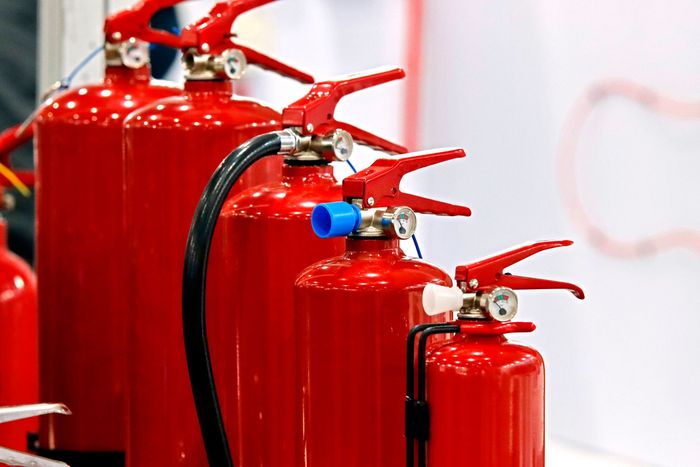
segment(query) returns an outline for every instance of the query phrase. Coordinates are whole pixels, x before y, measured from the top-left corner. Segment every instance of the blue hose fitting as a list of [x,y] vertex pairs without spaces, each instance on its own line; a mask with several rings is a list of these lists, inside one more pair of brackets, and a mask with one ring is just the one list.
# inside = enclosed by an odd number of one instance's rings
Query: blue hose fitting
[[322,238],[341,237],[349,235],[359,227],[361,223],[361,211],[357,206],[341,201],[342,202],[323,203],[318,205],[313,209],[311,217],[312,226],[315,233],[318,237]]

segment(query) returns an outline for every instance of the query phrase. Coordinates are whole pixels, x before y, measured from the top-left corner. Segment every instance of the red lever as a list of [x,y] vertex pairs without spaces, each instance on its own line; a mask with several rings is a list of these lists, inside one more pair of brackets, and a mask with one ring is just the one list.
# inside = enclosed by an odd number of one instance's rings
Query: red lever
[[239,50],[245,55],[247,62],[307,84],[315,82],[312,76],[280,62],[272,58],[236,42],[235,36],[231,31],[234,21],[242,14],[257,7],[270,3],[276,0],[230,0],[217,3],[206,16],[183,29],[180,47],[184,49],[195,48],[201,53],[220,54],[226,50],[235,48]]
[[448,149],[433,150],[413,153],[401,158],[395,159],[382,158],[376,160],[370,167],[343,179],[343,196],[347,199],[362,199],[362,208],[386,206],[408,206],[417,212],[453,216],[470,216],[472,211],[468,208],[401,192],[398,187],[404,175],[413,171],[445,161],[466,156],[463,149],[452,148]]
[[[33,124],[23,128],[23,124],[18,124],[3,131],[0,135],[0,163],[11,169],[10,153],[22,145],[32,140],[33,136]],[[35,182],[34,172],[30,170],[13,171],[19,180],[28,186],[34,186]],[[0,177],[0,186],[5,187],[13,187],[14,185],[5,177]]]
[[33,125],[26,126],[22,131],[23,124],[18,124],[4,130],[0,135],[0,161],[7,166],[9,162],[8,158],[10,153],[26,142],[30,141],[33,137]]
[[406,148],[346,123],[335,121],[334,116],[335,108],[342,97],[360,90],[405,77],[405,72],[400,68],[379,68],[316,83],[304,97],[288,106],[283,110],[283,124],[287,127],[299,127],[302,134],[323,136],[337,129],[341,129],[350,133],[357,142],[391,153],[403,154],[407,152]]
[[[581,288],[571,283],[512,275],[503,272],[504,269],[522,260],[539,252],[553,248],[572,245],[573,241],[563,240],[561,241],[551,241],[539,242],[522,246],[502,253],[492,257],[480,260],[471,264],[457,267],[455,277],[456,281],[466,283],[467,290],[474,292],[492,288],[498,286],[508,287],[515,290],[538,289],[563,289],[571,291],[577,298],[584,299],[584,293]],[[472,287],[474,279],[478,285]]]
[[142,0],[131,7],[116,13],[110,16],[105,20],[104,29],[106,41],[111,42],[117,42],[124,41],[132,37],[151,43],[155,43],[179,49],[182,45],[181,40],[177,35],[160,30],[154,29],[150,27],[150,22],[152,18],[159,10],[176,5],[185,0]]

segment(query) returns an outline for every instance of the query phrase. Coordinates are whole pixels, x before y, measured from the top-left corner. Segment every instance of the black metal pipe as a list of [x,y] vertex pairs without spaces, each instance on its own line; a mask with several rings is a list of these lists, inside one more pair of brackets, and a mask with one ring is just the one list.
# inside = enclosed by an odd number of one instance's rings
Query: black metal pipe
[[255,162],[265,157],[278,154],[281,148],[281,139],[279,133],[267,133],[253,138],[236,149],[225,158],[214,173],[205,188],[195,212],[187,241],[183,277],[182,307],[183,330],[188,370],[198,418],[208,461],[209,467],[234,467],[216,390],[206,331],[205,295],[208,260],[213,235],[221,209],[231,189],[243,173]]

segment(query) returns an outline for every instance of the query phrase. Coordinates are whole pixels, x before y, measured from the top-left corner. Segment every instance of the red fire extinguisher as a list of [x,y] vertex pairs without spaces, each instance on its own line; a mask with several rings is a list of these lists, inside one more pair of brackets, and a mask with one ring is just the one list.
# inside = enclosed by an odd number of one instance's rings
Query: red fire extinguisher
[[[34,403],[39,399],[38,370],[38,333],[36,279],[30,266],[20,258],[7,249],[7,224],[4,218],[0,217],[0,328],[3,336],[0,354],[0,406]],[[0,133],[0,158],[2,172],[0,194],[0,210],[12,209],[12,200],[4,193],[5,188],[18,185],[22,189],[26,189],[26,184],[31,184],[29,173],[18,175],[9,171],[9,157],[11,151],[32,138],[32,131],[19,132],[19,125]],[[24,418],[10,424],[0,424],[0,445],[15,450],[26,450],[28,443],[28,436],[38,431],[38,421],[33,418]]]
[[[462,467],[480,465],[534,467],[544,467],[544,365],[542,357],[535,349],[508,341],[504,334],[519,332],[531,332],[536,328],[532,322],[511,322],[517,313],[518,299],[515,290],[530,289],[567,289],[580,299],[585,298],[582,289],[571,283],[511,275],[503,270],[536,253],[553,248],[571,245],[572,241],[549,241],[530,244],[457,268],[455,275],[456,286],[450,288],[433,284],[426,285],[423,294],[423,308],[429,316],[456,311],[458,319],[449,323],[417,326],[409,333],[407,355],[408,362],[406,428],[408,467],[415,467],[412,457],[416,440],[419,467]],[[454,334],[449,340],[429,343],[430,336]],[[413,374],[416,337],[418,341],[417,360],[417,379]],[[459,434],[459,445],[455,446],[455,434]]]
[[[136,38],[148,34],[149,19],[160,8],[175,4],[180,0],[143,0],[134,7],[107,18],[105,25],[105,74],[103,82],[67,91],[44,105],[35,121],[37,186],[36,264],[38,276],[40,326],[41,399],[65,401],[76,413],[70,419],[50,416],[40,420],[40,451],[49,457],[68,460],[73,464],[122,465],[124,456],[127,373],[126,362],[127,303],[125,293],[127,277],[124,227],[122,131],[123,120],[131,112],[148,103],[180,92],[174,87],[151,82],[147,43]],[[166,33],[151,30],[151,35],[160,41],[176,40]]]
[[[248,64],[254,64],[305,83],[314,82],[312,77],[240,44],[230,29],[238,16],[272,0],[240,0],[217,3],[207,16],[184,29],[180,37],[187,77],[182,95],[160,100],[130,115],[125,124],[125,197],[129,242],[130,280],[127,294],[130,298],[131,329],[129,350],[131,357],[130,423],[127,464],[132,467],[173,466],[205,466],[206,459],[190,391],[182,341],[180,295],[181,273],[188,228],[199,197],[211,174],[228,153],[253,136],[282,128],[282,115],[258,101],[233,95],[233,81],[240,77]],[[266,159],[250,169],[236,187],[236,191],[263,183],[281,180],[282,157]],[[211,286],[227,290],[233,285],[222,278],[215,278]],[[212,342],[212,346],[230,351],[232,344],[229,336],[223,336],[225,343]],[[213,258],[213,269],[219,259]]]
[[416,226],[416,212],[455,216],[468,216],[472,212],[467,208],[403,193],[398,188],[404,174],[441,162],[466,156],[462,149],[447,149],[416,154],[400,159],[379,159],[366,169],[343,180],[343,202],[322,204],[313,209],[312,220],[314,230],[321,238],[347,236],[345,254],[318,262],[302,271],[295,283],[295,312],[298,325],[298,380],[301,425],[298,463],[307,467],[403,466],[403,389],[406,369],[404,364],[405,335],[414,324],[439,320],[438,316],[429,319],[421,310],[421,293],[426,284],[452,285],[449,275],[435,266],[407,257],[399,246],[399,240],[411,238]]
[[[297,356],[294,312],[278,312],[293,309],[293,282],[302,269],[319,260],[340,254],[343,250],[344,239],[322,240],[308,227],[312,209],[320,203],[342,200],[341,189],[334,176],[330,160],[346,160],[352,152],[353,137],[363,144],[392,153],[405,153],[404,148],[334,119],[333,114],[340,99],[347,94],[405,77],[403,70],[395,68],[368,71],[314,84],[306,96],[283,110],[284,127],[292,129],[317,128],[320,135],[332,134],[328,145],[311,145],[308,149],[285,156],[281,180],[244,191],[230,199],[223,207],[219,220],[220,234],[214,245],[209,275],[220,287],[210,289],[208,300],[208,320],[214,324],[208,334],[214,342],[228,342],[224,347],[213,351],[214,368],[221,399],[223,414],[233,446],[235,464],[243,466],[294,466],[297,423],[297,406],[295,389]],[[240,312],[231,312],[232,302]],[[270,448],[270,440],[274,440],[274,448]]]

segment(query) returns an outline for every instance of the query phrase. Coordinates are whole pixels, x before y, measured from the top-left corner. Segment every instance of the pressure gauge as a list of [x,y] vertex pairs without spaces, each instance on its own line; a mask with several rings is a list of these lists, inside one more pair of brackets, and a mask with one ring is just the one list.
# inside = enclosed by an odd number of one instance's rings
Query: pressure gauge
[[351,134],[344,130],[337,129],[332,134],[330,138],[333,153],[335,160],[341,161],[345,161],[349,159],[353,150],[353,140]]
[[404,240],[410,238],[416,230],[417,219],[414,211],[408,207],[398,207],[387,209],[382,218],[382,228],[385,233],[392,237]]
[[311,154],[309,159],[317,159],[322,156],[328,160],[341,161],[345,161],[349,159],[352,153],[354,145],[352,136],[346,131],[341,129],[337,129],[332,132],[321,137],[312,136],[308,144],[309,152],[314,153],[315,157]]
[[509,321],[513,319],[517,312],[517,308],[518,304],[517,297],[513,290],[505,287],[498,287],[489,293],[482,296],[482,307],[492,318],[498,321]]
[[131,38],[127,41],[121,43],[119,51],[121,56],[121,60],[124,65],[130,68],[135,69],[140,68],[148,63],[149,63],[149,47],[148,43],[132,38]]
[[231,79],[240,79],[242,76],[247,66],[247,60],[243,52],[237,49],[229,49],[222,52],[223,68],[226,76]]

